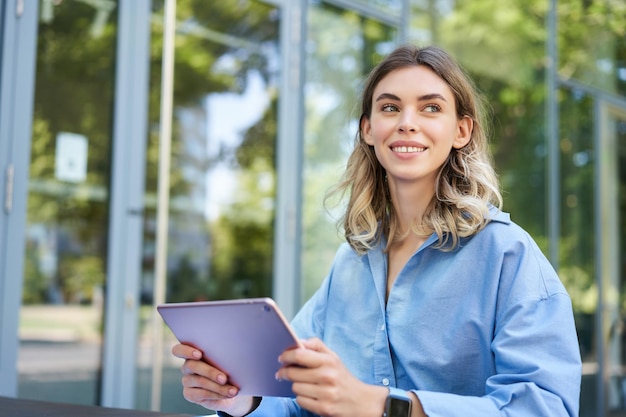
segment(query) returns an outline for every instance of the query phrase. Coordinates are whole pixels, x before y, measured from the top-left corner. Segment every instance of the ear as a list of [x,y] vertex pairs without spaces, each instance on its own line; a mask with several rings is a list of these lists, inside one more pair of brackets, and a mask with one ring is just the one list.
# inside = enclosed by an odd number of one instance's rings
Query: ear
[[458,121],[458,127],[457,136],[452,146],[456,149],[460,149],[469,143],[473,129],[473,119],[468,116],[465,116]]
[[374,141],[371,132],[371,124],[369,119],[366,115],[362,115],[360,121],[360,127],[361,135],[366,144],[372,146],[374,145]]

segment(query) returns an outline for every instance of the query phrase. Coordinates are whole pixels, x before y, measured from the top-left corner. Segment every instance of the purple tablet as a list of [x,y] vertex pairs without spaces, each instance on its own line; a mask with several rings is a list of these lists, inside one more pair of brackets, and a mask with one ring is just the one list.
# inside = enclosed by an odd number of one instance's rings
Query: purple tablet
[[278,356],[286,349],[301,347],[301,344],[276,304],[271,298],[254,298],[233,300],[161,304],[156,308],[179,342],[192,345],[204,352],[205,360],[220,369],[228,375],[232,384],[238,387],[242,395],[289,397],[294,397],[289,381],[277,381],[274,376],[280,367]]

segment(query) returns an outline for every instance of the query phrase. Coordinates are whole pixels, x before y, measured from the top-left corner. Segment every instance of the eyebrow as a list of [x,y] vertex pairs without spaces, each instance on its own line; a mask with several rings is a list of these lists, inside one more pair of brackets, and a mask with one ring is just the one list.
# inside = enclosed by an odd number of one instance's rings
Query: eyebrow
[[[443,95],[436,93],[432,93],[430,94],[426,94],[418,97],[418,101],[421,101],[437,99],[447,102],[447,101]],[[397,96],[393,94],[389,93],[382,93],[376,98],[376,102],[383,100],[388,99],[396,101],[401,101],[401,99]]]

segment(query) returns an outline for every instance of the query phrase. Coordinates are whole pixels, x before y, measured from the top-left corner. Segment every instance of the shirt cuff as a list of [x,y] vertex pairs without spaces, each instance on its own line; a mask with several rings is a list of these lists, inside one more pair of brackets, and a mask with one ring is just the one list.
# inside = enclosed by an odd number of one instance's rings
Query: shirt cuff
[[475,417],[483,417],[487,415],[498,415],[499,411],[494,402],[490,399],[486,397],[477,397],[438,392],[414,390],[412,392],[417,396],[426,415],[430,417],[450,417],[454,416]]
[[[262,397],[254,397],[253,400],[253,405],[250,411],[242,417],[246,417],[249,416],[257,410],[262,401]],[[217,411],[217,416],[220,417],[234,417],[229,414],[222,411]]]

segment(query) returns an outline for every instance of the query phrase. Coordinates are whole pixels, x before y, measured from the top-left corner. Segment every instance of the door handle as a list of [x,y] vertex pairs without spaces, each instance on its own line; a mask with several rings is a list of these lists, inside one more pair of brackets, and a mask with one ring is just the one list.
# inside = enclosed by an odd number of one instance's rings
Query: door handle
[[16,15],[18,18],[22,16],[24,11],[25,4],[24,0],[16,0]]

